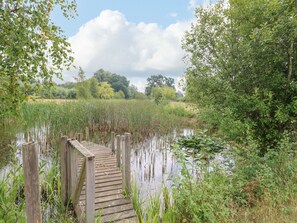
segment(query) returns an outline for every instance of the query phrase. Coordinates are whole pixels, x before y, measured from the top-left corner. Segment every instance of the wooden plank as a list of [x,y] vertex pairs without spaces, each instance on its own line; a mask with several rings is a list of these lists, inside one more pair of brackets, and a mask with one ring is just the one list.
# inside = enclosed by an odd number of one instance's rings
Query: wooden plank
[[131,218],[127,218],[122,220],[116,221],[114,222],[117,223],[134,223],[138,222],[138,218],[137,217],[133,217]]
[[70,181],[70,196],[73,202],[74,198],[75,192],[77,181],[77,173],[78,169],[77,162],[77,153],[76,149],[72,148],[70,148]]
[[95,215],[95,160],[93,155],[92,157],[90,157],[86,158],[86,222],[89,223],[94,223]]
[[125,133],[125,172],[124,170],[125,178],[125,183],[124,181],[125,189],[129,192],[131,189],[131,182],[130,165],[130,156],[131,152],[130,147],[130,133]]
[[122,156],[122,187],[125,192],[125,179],[126,181],[125,176],[126,178],[125,173],[126,166],[125,155],[126,151],[125,146],[125,136],[123,135],[121,136],[121,140]]
[[67,152],[67,182],[68,180],[67,187],[67,194],[69,200],[71,197],[71,153],[72,147],[69,146],[69,143],[70,139],[67,139],[67,148],[66,146]]
[[120,199],[124,199],[124,198],[123,194],[116,194],[112,195],[103,197],[99,197],[95,199],[95,204],[101,203],[109,201],[119,200]]
[[97,173],[100,174],[107,174],[113,172],[120,171],[116,168],[104,168],[100,169],[96,169],[95,171],[96,175]]
[[27,143],[22,146],[23,167],[24,173],[24,180],[25,184],[24,187],[26,203],[26,212],[27,222],[38,223],[42,222],[41,210],[40,191],[39,183],[38,162],[39,149],[36,143]]
[[[95,189],[95,193],[99,193],[109,191],[118,189],[122,189],[122,188],[121,184],[117,184],[119,185],[115,185],[106,187],[96,187]],[[83,189],[81,193],[83,195],[85,194],[85,190]]]
[[112,154],[115,154],[115,132],[111,132],[111,148]]
[[116,213],[129,210],[133,210],[133,206],[130,202],[129,204],[124,204],[119,206],[109,207],[105,208],[101,210],[101,214],[102,216]]
[[104,183],[96,184],[96,186],[100,188],[109,186],[120,185],[122,184],[122,181],[120,180],[116,181],[115,181]]
[[[95,197],[97,198],[106,197],[104,196],[109,196],[117,194],[122,194],[122,189],[115,189],[117,190],[113,190],[102,192],[95,192]],[[80,197],[80,201],[84,200],[85,198],[85,194],[81,194]]]
[[61,160],[61,198],[64,206],[65,204],[66,206],[68,199],[68,184],[67,163],[68,159],[67,152],[67,136],[63,136],[62,138],[61,136],[61,148],[60,152]]
[[78,203],[78,202],[81,192],[83,186],[86,178],[86,161],[85,161],[83,166],[82,167],[79,175],[78,182],[76,187],[74,196],[73,200],[73,204],[75,207]]
[[121,174],[121,172],[117,169],[112,169],[108,171],[101,171],[103,170],[99,171],[95,171],[95,175],[98,176],[107,176],[115,174]]
[[122,176],[120,172],[111,172],[111,174],[102,174],[104,175],[95,174],[95,179],[98,179],[99,180],[108,178],[113,177],[120,177],[121,179]]
[[88,157],[92,157],[95,155],[92,153],[81,144],[76,140],[70,140],[69,142],[71,146],[75,148],[77,150],[84,156],[88,158]]
[[120,168],[121,162],[121,142],[120,135],[117,135],[116,138],[117,144],[116,155],[116,159],[117,167]]
[[78,142],[81,142],[82,140],[82,133],[76,133],[75,137]]
[[109,207],[115,206],[119,206],[124,204],[128,204],[131,203],[130,199],[121,199],[117,200],[106,202],[99,203],[95,204],[95,210],[103,209]]
[[89,129],[90,128],[86,127],[85,132],[85,140],[88,141],[89,139]]
[[119,220],[123,220],[127,218],[135,217],[135,213],[134,210],[128,210],[126,211],[125,211],[113,214],[103,216],[102,218],[101,216],[101,221],[102,223],[111,222]]
[[108,183],[106,182],[121,181],[122,179],[121,175],[120,177],[110,177],[105,179],[101,179],[97,180],[96,178],[95,183],[95,184]]

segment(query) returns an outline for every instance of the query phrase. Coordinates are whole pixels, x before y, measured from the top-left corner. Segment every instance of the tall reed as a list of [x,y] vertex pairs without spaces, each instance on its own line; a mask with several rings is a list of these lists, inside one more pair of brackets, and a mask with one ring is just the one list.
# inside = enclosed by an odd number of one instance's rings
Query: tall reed
[[22,124],[23,128],[28,129],[39,127],[43,127],[47,134],[54,136],[59,136],[63,134],[69,134],[84,130],[86,126],[92,131],[98,131],[102,132],[107,131],[116,131],[120,133],[127,132],[132,133],[135,138],[139,138],[147,136],[152,133],[165,133],[171,131],[178,126],[182,126],[184,122],[181,117],[185,116],[187,117],[192,116],[182,107],[176,106],[174,107],[166,105],[156,105],[153,101],[125,100],[92,100],[88,101],[75,101],[56,103],[58,102],[32,102],[23,106],[20,113],[22,118]]

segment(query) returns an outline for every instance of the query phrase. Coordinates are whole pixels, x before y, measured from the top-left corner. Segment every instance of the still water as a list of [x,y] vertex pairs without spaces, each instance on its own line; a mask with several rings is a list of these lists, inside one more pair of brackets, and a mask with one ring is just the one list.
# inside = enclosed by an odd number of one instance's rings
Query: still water
[[[133,181],[135,182],[139,190],[141,198],[146,198],[151,195],[157,195],[165,184],[169,188],[172,182],[172,177],[178,175],[180,168],[172,151],[172,146],[177,138],[181,136],[186,136],[193,135],[194,131],[191,129],[174,130],[172,133],[164,136],[156,134],[138,143],[132,143],[131,154],[131,172]],[[40,160],[47,160],[50,166],[51,161],[52,147],[53,144],[49,142],[47,135],[47,128],[31,129],[28,133],[18,133],[9,141],[1,142],[0,153],[1,153],[0,162],[0,178],[9,171],[10,161],[14,160],[14,162],[22,163],[21,148],[22,144],[30,141],[34,141],[38,142],[41,151],[40,156]],[[110,133],[99,133],[93,135],[93,141],[102,144],[109,145],[110,139]],[[55,145],[53,148],[57,148]]]
[[141,198],[146,198],[151,195],[158,195],[161,191],[163,185],[170,187],[173,177],[179,174],[180,167],[175,156],[172,151],[172,145],[177,138],[181,136],[193,135],[194,131],[191,129],[182,129],[184,130],[175,131],[171,134],[166,136],[160,136],[156,135],[148,139],[141,143],[134,145],[131,152],[131,162],[132,178],[135,182],[139,190]]

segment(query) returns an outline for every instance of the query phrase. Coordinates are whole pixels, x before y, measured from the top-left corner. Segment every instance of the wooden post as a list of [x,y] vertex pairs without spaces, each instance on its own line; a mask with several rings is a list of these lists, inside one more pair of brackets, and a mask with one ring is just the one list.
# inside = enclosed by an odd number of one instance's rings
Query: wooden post
[[92,157],[87,157],[86,160],[86,204],[85,208],[86,216],[86,222],[89,223],[94,223],[95,221],[95,196],[95,158],[94,156]]
[[77,182],[77,154],[76,149],[70,148],[70,190],[72,202],[74,200],[75,190]]
[[112,154],[115,154],[115,132],[111,132],[111,146]]
[[120,168],[121,162],[121,156],[120,158],[121,154],[121,137],[122,136],[118,135],[116,137],[117,144],[116,155],[116,159],[117,167]]
[[76,133],[76,140],[79,142],[83,141],[82,140],[82,133]]
[[86,131],[85,129],[86,133],[85,132],[86,135],[86,141],[87,141],[91,140],[89,138],[89,127],[86,127]]
[[71,154],[72,148],[69,144],[71,140],[71,139],[68,138],[67,141],[66,153],[67,155],[67,167],[66,165],[67,173],[67,194],[69,200],[71,197]]
[[125,167],[126,169],[125,155],[126,151],[125,150],[125,137],[123,134],[121,137],[121,144],[122,160],[122,188],[124,192],[125,188]]
[[67,152],[68,142],[67,136],[63,136],[62,138],[61,136],[61,149],[60,153],[61,157],[61,195],[62,201],[64,205],[67,204],[68,198],[69,200],[68,187],[68,175],[67,171],[68,161],[68,156]]
[[23,144],[22,151],[23,160],[24,178],[25,184],[24,188],[26,201],[26,210],[27,222],[34,223],[41,223],[42,219],[41,212],[40,189],[39,184],[38,163],[38,159],[39,151],[37,143],[27,143]]
[[131,184],[130,167],[130,137],[130,133],[125,133],[125,188],[129,193],[131,189]]

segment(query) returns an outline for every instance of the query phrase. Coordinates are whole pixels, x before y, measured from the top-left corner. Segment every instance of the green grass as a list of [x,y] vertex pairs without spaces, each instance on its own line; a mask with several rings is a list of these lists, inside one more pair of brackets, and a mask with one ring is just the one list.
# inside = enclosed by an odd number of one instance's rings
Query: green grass
[[[164,105],[156,105],[153,101],[127,100],[99,100],[81,101],[77,101],[63,102],[32,102],[27,104],[22,107],[20,112],[22,119],[22,124],[18,126],[24,130],[29,130],[34,131],[35,127],[46,127],[46,134],[50,137],[55,136],[59,136],[63,134],[72,134],[76,132],[83,131],[85,127],[89,127],[92,133],[97,131],[102,132],[118,131],[119,133],[130,132],[135,139],[141,139],[154,133],[166,133],[171,131],[178,126],[183,126],[184,120],[180,117],[190,117],[192,114],[187,111],[181,106],[175,105],[174,109]],[[41,131],[37,128],[36,131]]]
[[[56,157],[50,165],[46,160],[41,160],[39,167],[39,173],[41,188],[41,209],[43,222],[62,222],[67,223],[73,222],[74,217],[72,209],[68,206],[64,207],[61,200],[60,193],[61,184],[58,158]],[[0,179],[0,222],[6,223],[15,222],[26,223],[25,206],[24,183],[24,177],[22,165],[15,162],[12,162],[8,173],[4,177]],[[56,152],[55,156],[58,156]]]

